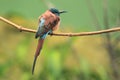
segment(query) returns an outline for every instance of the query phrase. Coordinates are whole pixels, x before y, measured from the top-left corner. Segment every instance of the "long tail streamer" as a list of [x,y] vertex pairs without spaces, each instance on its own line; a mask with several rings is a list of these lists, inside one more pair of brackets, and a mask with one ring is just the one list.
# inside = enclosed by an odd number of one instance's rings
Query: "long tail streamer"
[[39,55],[41,51],[44,41],[44,39],[39,39],[38,41],[38,45],[36,51],[33,64],[32,70],[32,74],[34,74],[35,65],[37,60],[37,58]]

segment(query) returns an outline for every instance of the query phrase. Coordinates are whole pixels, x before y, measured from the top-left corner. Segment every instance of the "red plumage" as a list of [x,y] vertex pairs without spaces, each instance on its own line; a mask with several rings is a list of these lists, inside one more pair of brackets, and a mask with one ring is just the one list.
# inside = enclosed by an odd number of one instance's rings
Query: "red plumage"
[[39,23],[42,17],[43,18],[45,19],[44,27],[46,28],[46,31],[51,29],[52,30],[54,31],[55,30],[59,27],[60,20],[59,16],[57,16],[48,10],[46,12],[39,17]]
[[45,38],[48,33],[50,33],[50,32],[55,30],[58,29],[60,23],[60,19],[59,15],[62,13],[65,13],[67,11],[58,11],[58,10],[54,8],[50,8],[52,9],[48,10],[43,14],[39,17],[39,25],[38,30],[35,36],[35,38],[36,38],[40,37],[38,41],[38,45],[36,51],[33,64],[32,73],[33,75],[34,71],[34,70],[37,58],[39,55],[41,51],[44,41]]
[[[50,30],[54,31],[55,30],[59,27],[59,22],[60,20],[59,16],[57,16],[48,10],[46,12],[39,17],[39,24],[40,22],[42,17],[45,21],[42,32],[40,33],[42,34],[37,34],[37,36],[43,34],[41,35],[45,34]],[[41,51],[44,41],[44,39],[40,38],[38,41],[38,45],[36,51],[33,64],[32,73],[33,74],[34,74],[34,70],[37,58],[39,55]]]
[[40,39],[39,38],[38,43],[35,55],[33,64],[32,73],[33,74],[34,74],[34,70],[37,58],[39,55],[41,51],[44,41],[44,39]]

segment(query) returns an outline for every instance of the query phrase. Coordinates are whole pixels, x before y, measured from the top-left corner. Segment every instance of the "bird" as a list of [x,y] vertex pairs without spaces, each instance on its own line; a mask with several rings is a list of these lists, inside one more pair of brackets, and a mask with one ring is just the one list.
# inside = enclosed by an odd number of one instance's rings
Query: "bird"
[[63,10],[61,11],[55,8],[51,8],[49,9],[39,17],[38,22],[38,27],[35,37],[36,39],[39,38],[38,41],[38,43],[37,48],[35,53],[34,58],[32,69],[32,74],[34,74],[34,71],[37,58],[39,56],[42,49],[43,44],[45,39],[48,34],[53,33],[53,31],[57,30],[59,28],[60,22],[60,15],[61,13],[65,13],[68,12]]

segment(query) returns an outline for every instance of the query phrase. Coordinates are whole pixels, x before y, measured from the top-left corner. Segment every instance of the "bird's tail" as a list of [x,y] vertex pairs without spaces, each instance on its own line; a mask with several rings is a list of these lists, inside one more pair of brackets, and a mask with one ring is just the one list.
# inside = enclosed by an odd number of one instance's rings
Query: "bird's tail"
[[32,70],[32,74],[34,74],[34,71],[37,58],[39,55],[41,51],[44,41],[44,39],[40,38],[38,41],[38,43],[35,55],[33,65]]

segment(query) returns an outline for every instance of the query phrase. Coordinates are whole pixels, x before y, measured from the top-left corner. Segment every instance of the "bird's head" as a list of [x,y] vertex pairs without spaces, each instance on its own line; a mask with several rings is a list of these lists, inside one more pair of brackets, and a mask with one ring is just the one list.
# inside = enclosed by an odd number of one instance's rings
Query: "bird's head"
[[52,13],[58,16],[60,16],[61,13],[66,13],[67,11],[62,10],[64,11],[59,11],[59,10],[55,8],[50,8],[52,9],[49,9]]

